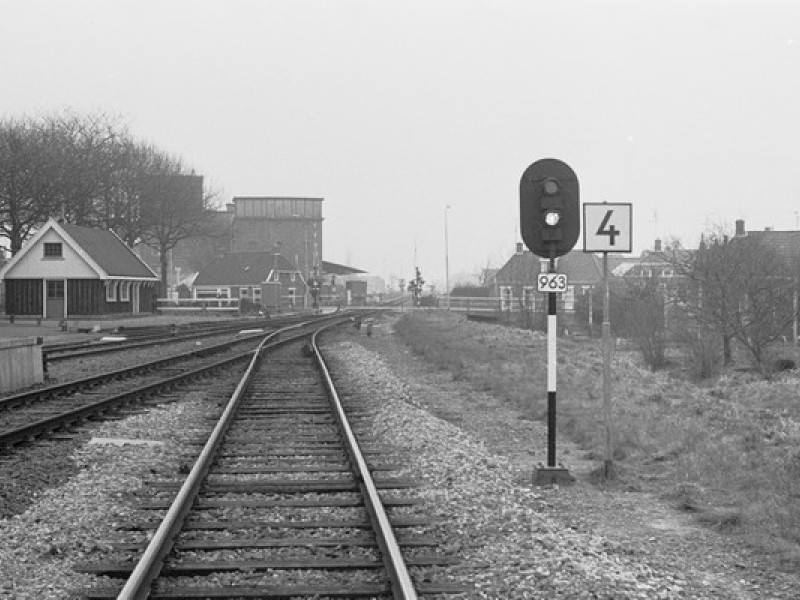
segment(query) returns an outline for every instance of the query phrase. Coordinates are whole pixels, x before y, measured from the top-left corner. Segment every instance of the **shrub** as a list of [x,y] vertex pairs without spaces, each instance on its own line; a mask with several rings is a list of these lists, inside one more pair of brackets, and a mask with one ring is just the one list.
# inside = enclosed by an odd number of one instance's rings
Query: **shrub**
[[700,380],[716,377],[720,374],[723,364],[723,344],[721,336],[709,328],[698,328],[690,329],[686,328],[677,333],[677,339],[685,345],[686,351],[686,357],[685,361],[688,373],[693,380]]

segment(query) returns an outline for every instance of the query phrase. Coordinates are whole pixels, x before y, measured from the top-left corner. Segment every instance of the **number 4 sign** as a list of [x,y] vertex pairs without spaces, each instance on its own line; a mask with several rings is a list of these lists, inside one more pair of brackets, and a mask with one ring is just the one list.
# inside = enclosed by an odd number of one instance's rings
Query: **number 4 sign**
[[619,252],[623,253],[632,251],[632,203],[583,203],[583,212],[584,252]]

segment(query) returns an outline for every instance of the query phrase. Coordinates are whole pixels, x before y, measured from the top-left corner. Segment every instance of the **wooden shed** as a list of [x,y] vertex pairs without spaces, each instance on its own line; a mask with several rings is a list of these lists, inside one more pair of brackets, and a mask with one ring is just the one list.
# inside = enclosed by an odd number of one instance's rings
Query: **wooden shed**
[[50,219],[31,239],[0,271],[0,276],[5,288],[6,314],[57,319],[110,314],[128,314],[149,313],[154,311],[158,282],[158,276],[144,263],[110,230],[88,228],[62,223]]

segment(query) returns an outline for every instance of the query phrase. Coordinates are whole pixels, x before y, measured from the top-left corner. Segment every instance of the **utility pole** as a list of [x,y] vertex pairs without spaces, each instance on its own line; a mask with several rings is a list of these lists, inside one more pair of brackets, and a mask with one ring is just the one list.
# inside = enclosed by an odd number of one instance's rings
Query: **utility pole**
[[445,260],[446,282],[447,309],[450,310],[450,297],[449,274],[449,252],[448,229],[448,212],[450,208],[450,205],[446,205],[445,210]]

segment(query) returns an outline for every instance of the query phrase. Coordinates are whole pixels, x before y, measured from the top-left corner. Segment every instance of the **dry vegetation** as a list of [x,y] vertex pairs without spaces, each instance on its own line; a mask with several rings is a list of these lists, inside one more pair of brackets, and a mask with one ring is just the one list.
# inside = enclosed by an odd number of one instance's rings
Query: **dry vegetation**
[[[647,369],[635,352],[618,349],[614,356],[613,377],[615,451],[620,483],[660,494],[711,527],[738,534],[779,558],[787,567],[800,560],[800,423],[799,374],[784,372],[767,381],[755,375],[730,371],[713,380],[695,383],[683,375],[691,370],[682,368],[654,373]],[[456,378],[487,391],[536,419],[546,418],[546,338],[540,333],[470,322],[451,314],[417,312],[398,321],[395,332],[418,354]],[[559,340],[558,363],[558,430],[576,440],[600,466],[604,452],[603,439],[601,357],[599,340]]]

